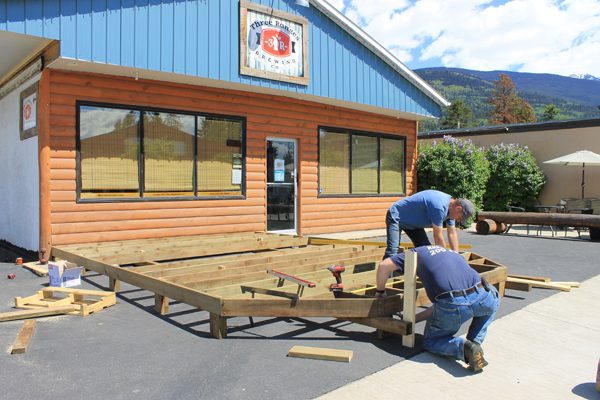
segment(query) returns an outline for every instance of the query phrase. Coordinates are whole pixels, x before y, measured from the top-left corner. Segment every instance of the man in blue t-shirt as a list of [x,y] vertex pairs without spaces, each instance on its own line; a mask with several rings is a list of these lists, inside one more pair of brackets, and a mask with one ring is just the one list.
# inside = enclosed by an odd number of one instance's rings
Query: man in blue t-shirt
[[386,218],[387,244],[384,260],[398,253],[402,229],[411,240],[415,247],[423,246],[431,244],[424,228],[432,227],[435,244],[446,247],[443,235],[443,223],[446,222],[448,242],[452,250],[459,252],[458,237],[455,226],[455,220],[465,225],[474,213],[474,207],[471,201],[464,199],[454,199],[448,194],[434,190],[424,190],[396,202],[389,208]]
[[[417,274],[433,306],[416,316],[416,323],[428,318],[424,333],[423,347],[434,354],[451,356],[456,359],[465,361],[473,372],[478,372],[489,363],[483,358],[482,342],[500,304],[500,298],[496,289],[490,285],[473,269],[469,265],[462,255],[438,245],[420,247],[410,250],[417,252]],[[377,290],[376,297],[386,298],[385,284],[391,272],[398,270],[403,274],[405,254],[397,254],[380,263],[377,272]],[[472,318],[466,338],[455,337],[461,326]]]

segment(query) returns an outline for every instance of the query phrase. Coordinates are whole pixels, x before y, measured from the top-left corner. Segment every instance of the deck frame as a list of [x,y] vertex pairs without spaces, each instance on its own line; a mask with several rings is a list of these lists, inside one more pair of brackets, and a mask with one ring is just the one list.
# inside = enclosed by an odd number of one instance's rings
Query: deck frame
[[[169,298],[210,312],[210,334],[217,339],[227,337],[227,318],[239,316],[250,317],[329,317],[342,319],[402,335],[414,335],[413,322],[400,319],[397,315],[403,311],[405,277],[399,275],[387,286],[388,298],[375,298],[376,269],[385,250],[381,242],[324,240],[314,241],[307,237],[254,232],[225,235],[211,235],[56,246],[52,247],[52,256],[57,259],[63,259],[109,277],[109,287],[118,289],[120,280],[155,293],[155,309],[157,313],[167,313]],[[472,267],[499,289],[502,295],[507,275],[507,267],[473,253],[461,253]],[[329,292],[329,286],[337,281],[327,267],[332,264],[343,264],[347,269],[342,275],[345,292]],[[270,268],[315,283],[316,287],[299,289],[297,284],[279,279],[267,273]],[[430,304],[422,284],[417,280],[412,308]]]

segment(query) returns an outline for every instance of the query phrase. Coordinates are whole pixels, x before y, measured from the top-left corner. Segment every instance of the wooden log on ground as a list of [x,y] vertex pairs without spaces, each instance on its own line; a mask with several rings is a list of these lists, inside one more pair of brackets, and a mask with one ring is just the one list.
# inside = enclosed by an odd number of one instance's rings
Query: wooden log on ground
[[476,226],[476,230],[478,234],[482,234],[484,235],[504,232],[508,226],[502,222],[497,223],[497,222],[491,219],[487,219],[483,220],[477,222]]
[[11,354],[21,354],[25,353],[30,341],[34,328],[36,324],[36,319],[25,320],[22,326],[21,330],[14,344],[12,349]]
[[489,219],[493,220],[497,223],[516,224],[522,224],[562,226],[577,227],[600,228],[600,215],[578,214],[548,213],[538,213],[526,212],[522,213],[512,212],[489,212],[483,211],[478,213],[477,219],[480,221]]

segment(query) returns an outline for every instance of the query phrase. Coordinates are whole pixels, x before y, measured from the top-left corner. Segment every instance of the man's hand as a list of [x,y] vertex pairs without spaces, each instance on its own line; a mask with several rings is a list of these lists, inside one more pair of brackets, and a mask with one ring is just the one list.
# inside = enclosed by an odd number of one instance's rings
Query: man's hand
[[376,292],[375,297],[378,298],[385,298],[387,297],[387,293],[386,292],[382,293],[380,293]]

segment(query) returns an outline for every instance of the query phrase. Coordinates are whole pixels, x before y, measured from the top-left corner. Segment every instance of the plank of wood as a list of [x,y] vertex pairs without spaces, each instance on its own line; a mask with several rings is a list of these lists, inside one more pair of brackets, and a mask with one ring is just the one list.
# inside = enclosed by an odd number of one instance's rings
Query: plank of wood
[[552,283],[556,285],[567,285],[573,287],[580,287],[581,285],[581,283],[579,282],[572,282],[554,281],[550,283]]
[[31,271],[37,275],[43,277],[48,276],[48,268],[47,264],[42,264],[39,262],[29,262],[31,263],[27,263],[23,264],[23,268],[25,268]]
[[536,281],[545,282],[549,282],[552,280],[549,278],[537,277],[520,275],[510,274],[508,274],[508,277],[514,278],[531,280]]
[[8,321],[20,319],[24,319],[49,316],[55,315],[64,314],[75,311],[75,305],[67,305],[65,306],[53,307],[49,308],[25,310],[17,311],[12,312],[0,313],[0,322],[4,321]]
[[506,282],[514,282],[527,283],[531,283],[533,287],[551,289],[555,289],[563,291],[567,291],[567,292],[571,290],[571,285],[557,284],[550,282],[543,282],[531,281],[524,279],[512,278],[508,277]]
[[505,289],[509,289],[513,290],[524,291],[530,292],[532,289],[532,283],[528,282],[521,282],[507,281],[505,285]]
[[350,362],[353,356],[353,351],[332,349],[311,347],[301,346],[295,346],[289,351],[288,356],[293,357],[308,358],[313,359],[334,361],[343,362]]
[[20,354],[25,353],[30,341],[34,328],[36,324],[36,319],[25,320],[19,334],[14,344],[12,349],[11,354]]
[[398,334],[401,335],[409,335],[413,333],[412,328],[413,324],[409,322],[401,320],[397,318],[387,317],[379,317],[377,318],[345,318],[345,320],[355,323],[364,325],[376,328],[380,331]]
[[404,291],[402,316],[404,321],[411,324],[411,333],[403,336],[402,341],[403,346],[413,348],[415,345],[415,338],[414,329],[412,329],[412,325],[416,322],[415,317],[416,300],[417,254],[416,252],[407,252],[405,257],[404,274]]

